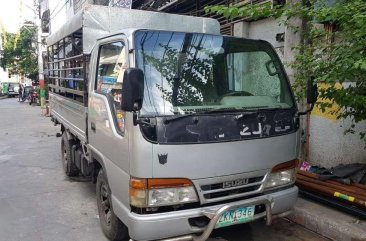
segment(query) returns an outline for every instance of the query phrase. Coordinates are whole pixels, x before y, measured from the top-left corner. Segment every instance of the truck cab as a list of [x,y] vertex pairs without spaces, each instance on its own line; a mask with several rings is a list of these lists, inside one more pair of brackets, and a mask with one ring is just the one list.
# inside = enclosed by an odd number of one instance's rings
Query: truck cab
[[[149,27],[125,23],[126,27],[109,33],[95,40],[87,58],[76,55],[86,65],[75,67],[65,64],[63,68],[53,66],[60,60],[48,62],[53,69],[64,69],[63,77],[57,72],[49,79],[57,79],[50,86],[51,115],[54,122],[61,125],[62,136],[61,149],[66,174],[70,176],[89,176],[95,181],[99,216],[104,233],[111,240],[206,240],[214,229],[262,219],[269,225],[275,217],[288,215],[297,199],[298,188],[294,185],[298,151],[299,131],[298,112],[292,91],[283,66],[272,46],[268,42],[219,35],[218,23],[199,18],[129,10],[118,10],[122,16],[139,21],[141,14],[150,19]],[[68,76],[67,71],[76,71],[72,68],[82,69],[86,87],[78,104],[78,90],[72,82],[78,78]],[[173,22],[190,21],[197,24],[212,23],[214,31],[188,31],[190,26],[176,27]],[[151,23],[158,19],[170,18],[170,24],[154,28]],[[51,41],[50,46],[54,49],[55,41]]]

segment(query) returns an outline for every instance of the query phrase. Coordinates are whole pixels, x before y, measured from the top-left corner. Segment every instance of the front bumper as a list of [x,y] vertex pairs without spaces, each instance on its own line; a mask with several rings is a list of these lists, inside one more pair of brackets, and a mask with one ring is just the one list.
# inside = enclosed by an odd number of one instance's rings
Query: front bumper
[[[219,205],[171,212],[145,215],[140,215],[135,213],[131,213],[127,208],[123,208],[125,213],[119,213],[125,217],[123,221],[127,225],[131,239],[140,241],[145,240],[178,241],[186,241],[190,240],[197,241],[205,241],[214,229],[217,222],[220,217],[225,211],[239,207],[254,205],[264,204],[266,208],[266,211],[258,214],[255,214],[252,220],[266,218],[267,225],[270,225],[274,216],[287,212],[292,209],[296,201],[298,193],[298,188],[295,186],[287,189],[249,199]],[[195,227],[190,225],[188,220],[191,218],[203,217],[201,216],[207,216],[210,220],[209,224],[204,228]],[[198,236],[193,233],[203,233]]]

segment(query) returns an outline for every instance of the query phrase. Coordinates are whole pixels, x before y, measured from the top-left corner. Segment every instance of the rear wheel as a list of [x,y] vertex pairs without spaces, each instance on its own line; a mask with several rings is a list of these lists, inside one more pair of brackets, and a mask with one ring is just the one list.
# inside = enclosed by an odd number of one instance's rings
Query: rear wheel
[[61,155],[64,171],[66,175],[70,177],[77,176],[78,174],[78,170],[72,160],[72,153],[71,155],[72,150],[71,149],[73,144],[75,144],[76,143],[72,140],[68,140],[67,136],[66,131],[64,131],[62,136],[61,143]]
[[125,241],[129,240],[128,230],[126,226],[120,221],[113,211],[111,199],[111,191],[106,177],[103,169],[100,169],[98,174],[96,187],[97,203],[100,222],[103,231],[105,235],[109,240],[114,241]]

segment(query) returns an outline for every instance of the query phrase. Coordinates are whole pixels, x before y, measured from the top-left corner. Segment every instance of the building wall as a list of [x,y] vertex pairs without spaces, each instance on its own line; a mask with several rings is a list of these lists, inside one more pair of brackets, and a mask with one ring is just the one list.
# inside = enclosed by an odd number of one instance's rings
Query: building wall
[[1,68],[0,69],[0,83],[3,82],[7,82],[8,80],[8,73]]
[[284,41],[276,41],[276,34],[280,34],[285,32],[285,27],[282,25],[280,25],[278,20],[270,19],[264,19],[259,21],[249,22],[241,22],[234,24],[234,36],[242,37],[246,38],[255,39],[262,39],[266,40],[272,44],[275,48],[281,59],[283,60],[284,54]]
[[[0,83],[3,82],[5,82],[8,78],[8,76],[7,72],[3,70],[4,69],[0,67]],[[0,52],[2,49],[2,38],[0,38]],[[2,34],[2,28],[0,28],[0,37]]]
[[[310,122],[310,160],[316,163],[320,163],[324,166],[329,167],[344,163],[344,164],[351,163],[366,163],[366,143],[360,140],[358,132],[366,130],[366,122],[362,122],[357,125],[355,129],[356,134],[349,134],[345,135],[346,130],[353,124],[350,119],[337,120],[339,105],[333,104],[332,108],[328,108],[324,113],[316,106],[312,112]],[[323,89],[328,85],[322,84],[318,84],[318,88]],[[352,83],[344,83],[342,87],[347,87]]]
[[[0,68],[0,85],[3,82],[15,82],[13,83],[19,82],[19,76],[17,75],[12,75],[11,78],[9,78],[7,69],[4,70],[1,66]],[[2,50],[2,39],[0,36],[0,51]],[[0,27],[0,35],[1,37],[2,35],[3,28]]]
[[[358,134],[349,134],[345,135],[344,133],[351,124],[350,119],[342,120],[335,120],[332,118],[320,116],[312,113],[310,123],[310,145],[309,158],[312,163],[324,166],[328,168],[339,164],[358,163],[366,163],[366,154],[365,143],[361,141]],[[366,122],[356,125],[356,131],[366,130]]]

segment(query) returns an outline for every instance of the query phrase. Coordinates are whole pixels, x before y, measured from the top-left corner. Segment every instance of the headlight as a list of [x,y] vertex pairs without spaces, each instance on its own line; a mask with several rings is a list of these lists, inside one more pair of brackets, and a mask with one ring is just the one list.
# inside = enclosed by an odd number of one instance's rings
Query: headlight
[[296,174],[295,169],[297,164],[297,160],[293,160],[293,161],[282,163],[276,166],[272,169],[271,173],[267,175],[266,181],[264,184],[264,188],[267,189],[271,188],[285,185],[290,184],[295,182],[295,176]]
[[198,201],[196,193],[193,187],[184,187],[182,188],[169,188],[163,189],[149,190],[148,206],[165,206],[169,205],[186,203]]
[[269,188],[273,187],[280,186],[292,183],[295,181],[295,169],[292,169],[288,170],[282,171],[275,173],[270,173],[268,176],[266,181],[264,185],[264,188]]
[[131,178],[130,183],[130,205],[137,207],[150,207],[165,206],[188,203],[197,202],[198,198],[194,187],[191,181],[186,179],[143,179]]

